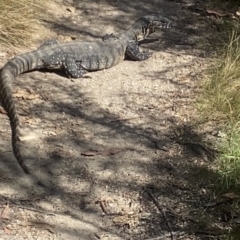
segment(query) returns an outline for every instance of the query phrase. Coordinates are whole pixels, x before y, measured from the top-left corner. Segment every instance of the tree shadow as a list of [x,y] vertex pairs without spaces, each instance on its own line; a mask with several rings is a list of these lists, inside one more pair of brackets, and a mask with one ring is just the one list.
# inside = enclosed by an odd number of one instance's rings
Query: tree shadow
[[[43,92],[43,96],[52,89],[48,99],[49,104],[30,104],[28,114],[35,118],[41,119],[45,124],[46,131],[60,125],[62,130],[56,135],[44,136],[44,147],[48,154],[37,153],[39,146],[33,143],[24,144],[24,148],[30,147],[30,155],[36,158],[26,162],[34,170],[34,174],[27,183],[24,175],[19,171],[19,167],[13,166],[13,157],[8,158],[4,153],[1,157],[1,163],[5,173],[14,176],[15,182],[10,184],[25,194],[27,201],[22,202],[22,206],[28,207],[31,203],[30,185],[37,186],[37,192],[41,193],[40,202],[48,201],[55,205],[50,199],[61,199],[62,207],[58,210],[52,211],[56,216],[63,215],[71,218],[78,222],[84,222],[83,226],[90,224],[95,226],[96,231],[115,235],[125,239],[144,239],[162,236],[169,234],[169,228],[164,217],[149,195],[149,191],[166,214],[172,232],[181,234],[186,237],[191,235],[201,239],[205,238],[197,231],[208,223],[206,217],[215,221],[216,214],[206,206],[211,196],[210,185],[220,177],[218,173],[207,168],[215,156],[206,159],[192,151],[191,143],[198,144],[207,148],[212,145],[206,138],[206,132],[198,130],[192,121],[182,124],[180,119],[164,121],[164,112],[162,107],[162,120],[148,109],[142,109],[145,120],[143,124],[131,124],[120,116],[115,114],[89,99],[76,83],[59,83],[55,85],[58,79],[51,81],[47,79],[44,84],[48,84],[47,91]],[[138,203],[138,207],[129,207],[137,217],[137,225],[131,224],[131,213],[127,219],[122,219],[122,226],[118,222],[114,228],[111,222],[116,221],[117,217],[126,217],[127,213],[113,212],[113,216],[105,213],[101,218],[102,209],[97,202],[102,199],[106,202],[106,209],[111,208],[106,199],[109,192],[113,199],[122,198],[122,193],[133,205]],[[114,141],[118,142],[119,139],[124,139],[124,143],[118,146],[124,150],[117,154],[106,156],[93,156],[87,157],[80,154],[85,151],[110,149]],[[37,89],[42,83],[42,77],[37,77],[29,87]],[[115,200],[115,211],[120,211],[121,207],[126,207],[122,202]],[[55,226],[59,231],[70,235],[74,233],[61,226]],[[87,233],[82,233],[83,229],[75,229],[82,237],[86,237],[93,230],[86,230]],[[83,129],[97,132],[92,136],[87,138]],[[48,210],[40,205],[33,203],[34,208],[44,211]],[[15,199],[8,197],[7,201],[17,208]],[[54,93],[54,89],[68,97],[60,98]],[[128,106],[135,106],[131,111],[136,111],[138,102],[133,102]],[[74,98],[74,103],[65,100]],[[207,214],[199,216],[205,210]],[[58,116],[53,123],[53,116]],[[89,216],[98,220],[94,222]],[[127,149],[130,145],[130,155]],[[101,226],[103,221],[106,227]],[[21,197],[16,201],[22,201]],[[156,98],[160,96],[152,96]]]
[[[155,44],[153,44],[151,48],[157,51],[169,48],[173,49],[177,46],[178,50],[186,50],[186,48],[192,49],[193,46],[196,49],[205,51],[208,45],[208,41],[212,34],[213,30],[210,26],[211,19],[207,18],[206,16],[196,15],[194,11],[189,8],[189,4],[170,1],[153,1],[149,3],[143,0],[139,2],[115,1],[80,1],[74,1],[72,6],[75,8],[75,11],[65,17],[59,17],[51,21],[47,20],[46,21],[48,27],[58,33],[63,33],[82,40],[93,40],[98,39],[108,33],[123,31],[129,28],[133,22],[137,20],[140,17],[148,14],[157,12],[170,19],[174,22],[174,28],[170,30],[161,30],[149,38],[155,38],[158,36],[161,41]],[[198,6],[198,1],[193,1],[191,6]],[[68,8],[68,4],[65,11],[69,13]],[[109,23],[112,23],[110,27]]]
[[[191,101],[188,95],[159,95],[152,93],[141,94],[129,91],[126,95],[122,94],[123,102],[136,118],[124,118],[122,114],[114,112],[114,102],[112,108],[104,108],[81,89],[81,84],[57,76],[53,80],[50,72],[40,73],[35,75],[31,73],[27,74],[31,80],[28,87],[42,95],[37,100],[26,100],[28,107],[24,111],[36,121],[35,130],[41,127],[42,141],[23,142],[23,150],[28,148],[26,157],[30,158],[26,162],[34,172],[33,176],[24,176],[17,165],[11,151],[10,138],[5,132],[0,153],[2,191],[0,197],[1,203],[9,202],[15,213],[16,219],[23,220],[17,213],[22,209],[33,208],[44,220],[48,213],[52,213],[58,219],[62,217],[67,221],[74,221],[73,228],[69,230],[68,226],[60,223],[55,227],[59,232],[75,239],[87,239],[89,234],[101,232],[125,239],[146,239],[163,236],[169,233],[167,222],[171,225],[171,231],[181,233],[181,237],[197,239],[206,239],[206,235],[199,232],[204,225],[217,223],[219,214],[207,205],[211,196],[211,186],[220,176],[218,172],[208,167],[216,156],[211,142],[207,137],[209,133],[194,123],[194,116],[191,116],[191,121],[183,121],[177,114],[174,102],[188,105]],[[152,1],[151,3],[144,1],[137,2],[117,1],[93,1],[87,2],[73,1],[74,5],[81,17],[70,21],[68,17],[59,18],[56,22],[47,22],[49,28],[70,35],[95,39],[107,33],[100,25],[107,26],[111,22],[116,30],[124,30],[139,17],[158,10],[176,21],[177,26],[174,31],[161,31],[161,41],[153,41],[153,37],[143,42],[147,44],[151,43],[150,48],[157,51],[173,49],[178,44],[176,52],[186,50],[184,46],[195,47],[197,51],[203,49],[191,40],[202,41],[208,36],[204,24],[199,23],[199,18],[187,12],[186,7],[180,8],[177,2]],[[153,82],[164,81],[180,89],[185,88],[193,89],[191,84],[181,84],[175,79],[161,77],[164,74],[186,66],[182,64],[146,74],[142,75]],[[96,150],[101,151],[117,147],[124,150],[116,154],[106,156],[96,155],[87,157],[82,155],[83,152]],[[118,14],[101,14],[100,10],[107,7],[117,9]],[[210,157],[194,151],[196,144],[205,152],[210,151]],[[157,102],[166,102],[165,106],[158,105],[152,106],[148,101],[151,97]],[[157,201],[167,217],[167,221],[161,213],[153,199]],[[91,20],[84,28],[81,24],[83,19]],[[26,82],[19,81],[18,87],[26,88]],[[137,101],[136,97],[148,99],[142,104]],[[35,193],[39,196],[39,200],[32,200]],[[99,204],[102,200],[106,204],[105,209]],[[11,191],[18,196],[13,197]],[[89,30],[95,23],[96,27]],[[134,96],[131,100],[127,95]],[[169,110],[173,114],[168,116]]]

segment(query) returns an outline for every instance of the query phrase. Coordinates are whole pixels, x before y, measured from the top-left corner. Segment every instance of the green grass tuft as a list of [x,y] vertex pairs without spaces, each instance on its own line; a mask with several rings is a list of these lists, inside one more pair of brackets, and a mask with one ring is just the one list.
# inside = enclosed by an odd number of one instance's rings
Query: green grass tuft
[[217,162],[218,166],[218,173],[219,171],[221,177],[220,180],[220,186],[222,190],[223,191],[227,191],[230,189],[235,189],[239,192],[238,188],[240,187],[240,121],[233,126],[230,126],[228,133],[227,131],[227,136],[221,144],[222,153],[219,158]]

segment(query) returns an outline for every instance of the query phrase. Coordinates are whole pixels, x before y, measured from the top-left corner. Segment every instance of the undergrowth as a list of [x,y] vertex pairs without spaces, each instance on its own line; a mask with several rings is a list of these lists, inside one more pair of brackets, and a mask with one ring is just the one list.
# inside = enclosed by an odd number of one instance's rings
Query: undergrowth
[[215,63],[208,72],[206,81],[204,86],[203,101],[203,110],[205,114],[207,114],[209,119],[218,119],[220,121],[225,123],[223,126],[226,136],[220,144],[221,151],[222,153],[216,163],[221,177],[220,181],[223,189],[228,189],[235,186],[238,186],[240,182],[240,123],[239,119],[240,115],[240,46],[239,23],[234,29],[227,45],[223,47],[224,51],[220,54],[219,58],[215,60]]
[[[217,57],[213,59],[213,63],[207,72],[203,87],[203,91],[200,102],[200,109],[205,117],[210,121],[213,120],[218,123],[218,129],[221,129],[222,135],[221,141],[217,143],[218,149],[220,153],[214,163],[214,168],[218,174],[219,178],[217,182],[214,183],[214,188],[217,193],[235,192],[240,197],[240,22],[236,22],[231,27],[232,30],[227,42],[221,46],[220,50],[218,50]],[[240,234],[239,227],[234,224],[225,239],[232,240],[240,239]],[[235,214],[239,215],[240,213],[238,199],[236,203],[236,207],[233,207]],[[225,30],[229,33],[229,28]]]
[[240,96],[239,92],[240,88],[240,41],[239,30],[236,28],[233,32],[228,44],[224,47],[224,51],[215,61],[214,65],[209,71],[208,69],[207,77],[204,88],[204,95],[205,103],[202,107],[206,108],[207,112],[211,114],[211,118],[215,117],[227,120],[233,124],[238,121],[240,114]]
[[219,161],[217,162],[218,166],[218,171],[220,174],[220,186],[223,192],[224,191],[229,191],[230,189],[237,192],[240,192],[238,188],[239,188],[240,184],[240,121],[235,124],[230,126],[228,130],[226,130],[226,137],[222,142],[220,146],[221,146],[222,153],[219,157]]
[[31,41],[31,37],[37,30],[38,21],[41,17],[44,11],[43,7],[44,1],[30,0],[0,0],[0,44],[6,46],[13,46],[11,47],[21,46],[25,45],[26,47]]

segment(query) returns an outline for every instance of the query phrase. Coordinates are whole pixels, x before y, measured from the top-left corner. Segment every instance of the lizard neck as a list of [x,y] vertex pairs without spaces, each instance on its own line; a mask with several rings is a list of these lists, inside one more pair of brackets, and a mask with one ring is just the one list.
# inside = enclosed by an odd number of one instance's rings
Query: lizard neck
[[127,30],[124,34],[124,35],[126,39],[132,41],[130,40],[136,41],[140,41],[142,39],[141,35],[141,31],[136,30],[136,29],[131,28]]
[[154,32],[154,29],[150,27],[149,23],[144,21],[144,19],[140,19],[134,23],[125,33],[125,36],[130,40],[140,41],[144,39],[150,34]]

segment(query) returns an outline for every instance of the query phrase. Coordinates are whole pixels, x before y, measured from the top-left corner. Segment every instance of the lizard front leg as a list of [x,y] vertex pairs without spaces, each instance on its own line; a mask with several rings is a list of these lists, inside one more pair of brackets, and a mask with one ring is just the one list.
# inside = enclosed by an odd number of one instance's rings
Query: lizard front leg
[[63,68],[68,76],[74,78],[79,78],[83,77],[84,74],[88,72],[88,71],[81,66],[81,61],[76,60],[72,57],[74,56],[67,56],[64,62],[63,63]]
[[127,47],[126,52],[127,56],[134,60],[138,61],[142,61],[147,59],[151,57],[152,55],[152,53],[147,50],[145,51],[140,51],[140,49],[137,42],[133,41],[135,42],[129,42]]

